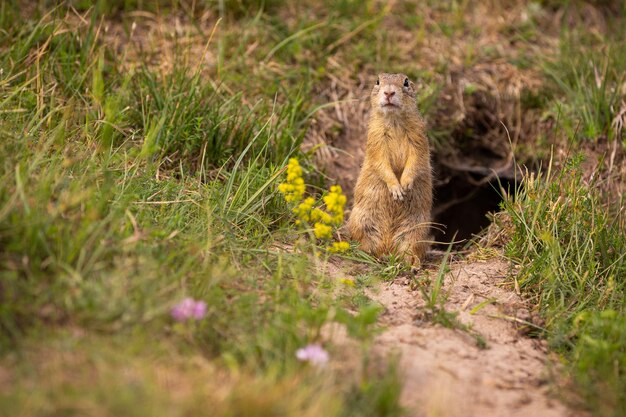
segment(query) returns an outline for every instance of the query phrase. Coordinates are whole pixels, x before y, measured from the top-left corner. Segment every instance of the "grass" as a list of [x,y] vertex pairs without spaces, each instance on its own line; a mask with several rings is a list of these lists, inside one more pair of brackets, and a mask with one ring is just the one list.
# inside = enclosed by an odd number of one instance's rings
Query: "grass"
[[[599,38],[573,30],[562,35],[560,54],[556,60],[547,60],[544,65],[544,70],[553,82],[560,96],[560,100],[555,100],[552,104],[556,107],[553,111],[560,119],[560,128],[565,130],[566,136],[575,141],[594,140],[605,137],[609,140],[620,139],[612,126],[614,118],[620,107],[623,95],[622,86],[625,80],[623,71],[626,61],[626,54],[621,46],[625,39],[619,30],[614,35]],[[602,48],[597,48],[598,41],[602,43]]]
[[[66,415],[192,415],[203,409],[213,410],[212,415],[291,415],[398,416],[399,379],[393,366],[372,366],[367,357],[368,341],[375,332],[379,307],[365,302],[349,314],[333,288],[341,286],[317,270],[315,259],[278,249],[272,243],[291,233],[288,209],[276,189],[288,157],[298,154],[312,105],[304,100],[306,89],[301,83],[275,89],[268,99],[259,99],[259,89],[248,95],[228,93],[228,84],[205,82],[204,66],[189,66],[185,48],[176,45],[170,72],[128,58],[135,52],[128,48],[120,55],[108,45],[95,9],[90,21],[69,30],[69,18],[62,7],[37,20],[26,19],[4,31],[3,71],[0,83],[2,122],[0,208],[1,281],[0,340],[3,362],[16,384],[2,385],[1,408],[13,414],[40,415],[59,413]],[[308,343],[322,343],[334,355],[343,355],[324,334],[323,328],[333,321],[345,326],[363,349],[351,356],[350,367],[318,369],[298,361],[294,352]],[[175,323],[169,309],[186,295],[207,303],[207,317],[196,323]],[[231,68],[233,81],[243,76]]]
[[520,287],[538,307],[545,319],[551,346],[563,354],[585,404],[596,416],[622,416],[626,406],[623,388],[626,384],[624,362],[626,355],[622,346],[626,284],[626,243],[623,237],[626,229],[623,214],[623,200],[616,212],[607,206],[600,192],[602,181],[599,176],[592,180],[585,177],[580,167],[581,158],[573,158],[567,167],[557,174],[550,170],[539,176],[526,179],[524,189],[515,200],[510,200],[504,205],[513,223],[513,232],[506,253],[522,267],[516,277]]
[[445,304],[448,294],[444,291],[443,286],[445,277],[450,271],[448,263],[452,249],[452,245],[450,245],[445,253],[438,270],[434,279],[430,280],[428,274],[423,277],[418,277],[416,282],[414,283],[420,290],[425,303],[423,309],[427,318],[433,322],[447,328],[459,330],[467,333],[474,338],[477,348],[484,349],[488,347],[487,343],[483,336],[478,332],[472,329],[472,326],[464,323],[459,320],[457,311],[450,311],[445,308]]
[[[439,103],[448,99],[449,79],[476,65],[500,59],[524,70],[539,63],[546,91],[522,92],[520,104],[559,122],[554,141],[581,145],[625,139],[612,127],[621,105],[624,62],[621,32],[588,28],[576,21],[560,34],[558,54],[540,55],[533,46],[547,34],[541,19],[555,9],[578,10],[576,4],[522,3],[531,19],[499,25],[472,15],[473,2],[399,2],[391,6],[364,0],[292,3],[277,1],[143,1],[139,0],[40,2],[25,9],[23,2],[13,0],[0,3],[0,352],[0,408],[12,415],[200,415],[210,409],[215,416],[288,415],[399,416],[400,374],[393,364],[379,365],[369,353],[381,309],[364,294],[378,279],[392,279],[408,269],[394,256],[382,263],[359,253],[347,256],[368,266],[352,287],[326,275],[313,253],[320,253],[306,233],[293,228],[290,210],[277,190],[288,158],[297,156],[305,168],[307,182],[327,189],[310,156],[299,150],[318,112],[334,112],[333,102],[380,71],[402,71],[422,82],[417,101],[429,120],[436,150],[445,148],[457,123],[438,122]],[[623,200],[607,205],[601,171],[592,182],[575,162],[564,171],[541,174],[505,206],[514,222],[507,254],[522,266],[517,278],[524,293],[537,303],[546,320],[551,346],[562,354],[582,401],[598,415],[624,415],[624,284]],[[453,315],[442,308],[444,261],[436,279],[424,294],[433,321],[464,330]],[[170,308],[186,296],[207,302],[207,318],[198,322],[176,323],[170,316]],[[331,365],[322,369],[297,361],[295,351],[308,343],[321,343],[331,356]],[[344,325],[358,349],[347,351],[326,335],[330,324]],[[493,14],[517,15],[503,4],[494,4]],[[469,97],[486,86],[466,85],[462,93]],[[606,19],[610,28],[623,23],[623,15]],[[536,153],[549,154],[547,135]],[[516,48],[501,45],[508,37],[515,38]],[[297,241],[300,251],[288,250]]]
[[563,138],[566,158],[558,160],[560,168],[556,169],[556,161],[551,159],[539,174],[526,176],[523,187],[515,198],[509,198],[504,206],[513,223],[506,254],[521,267],[515,280],[544,317],[547,336],[551,347],[562,355],[567,375],[573,380],[578,406],[583,406],[595,416],[620,416],[626,414],[626,369],[623,328],[626,310],[626,257],[624,201],[620,194],[623,179],[611,167],[607,149],[600,155],[576,150],[604,142],[615,148],[625,145],[623,133],[614,126],[624,100],[623,81],[626,58],[618,45],[623,44],[623,32],[610,29],[623,22],[623,16],[616,15],[604,21],[607,31],[591,31],[583,25],[575,25],[561,34],[559,55],[544,61],[543,66],[549,81],[546,108],[555,122],[552,136]]

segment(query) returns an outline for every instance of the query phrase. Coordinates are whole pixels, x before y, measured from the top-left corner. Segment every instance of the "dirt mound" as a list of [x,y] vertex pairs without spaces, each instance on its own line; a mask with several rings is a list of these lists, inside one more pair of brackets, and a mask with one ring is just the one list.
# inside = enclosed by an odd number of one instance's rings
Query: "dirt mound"
[[[483,337],[487,345],[484,349],[479,348],[474,337],[463,331],[445,328],[420,319],[425,304],[418,290],[413,292],[403,278],[382,286],[372,297],[387,308],[381,320],[388,329],[375,340],[376,351],[385,355],[395,352],[400,354],[400,368],[403,374],[404,384],[401,400],[412,416],[495,416],[534,416],[548,417],[582,415],[571,411],[549,395],[546,349],[542,341],[525,337],[520,330],[520,321],[529,319],[527,306],[514,291],[506,289],[505,280],[508,265],[499,259],[486,262],[461,262],[453,264],[445,278],[444,289],[448,296],[445,306],[446,311],[458,312],[458,318]],[[472,314],[472,310],[488,300],[486,304]]]

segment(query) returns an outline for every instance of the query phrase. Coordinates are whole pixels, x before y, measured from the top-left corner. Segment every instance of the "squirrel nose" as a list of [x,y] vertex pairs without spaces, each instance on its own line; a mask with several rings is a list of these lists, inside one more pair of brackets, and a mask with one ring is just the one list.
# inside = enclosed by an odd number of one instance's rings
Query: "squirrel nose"
[[387,98],[388,99],[395,95],[395,91],[385,91],[384,93]]

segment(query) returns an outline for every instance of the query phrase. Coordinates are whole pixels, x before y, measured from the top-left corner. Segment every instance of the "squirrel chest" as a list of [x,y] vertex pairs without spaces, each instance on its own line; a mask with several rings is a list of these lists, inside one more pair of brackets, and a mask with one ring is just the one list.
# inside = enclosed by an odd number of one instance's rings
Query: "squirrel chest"
[[412,145],[406,132],[399,132],[385,132],[382,145],[383,149],[383,154],[387,156],[388,160],[395,175],[400,179],[410,153],[415,152],[414,146]]

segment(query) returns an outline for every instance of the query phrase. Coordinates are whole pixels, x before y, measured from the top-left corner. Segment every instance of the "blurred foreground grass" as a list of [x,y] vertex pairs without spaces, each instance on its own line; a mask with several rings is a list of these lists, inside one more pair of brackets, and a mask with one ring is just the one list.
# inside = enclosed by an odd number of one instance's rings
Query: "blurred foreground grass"
[[[379,308],[363,294],[376,269],[351,286],[325,274],[316,257],[289,250],[296,239],[316,252],[306,233],[295,231],[277,185],[289,157],[298,156],[305,166],[307,182],[320,186],[324,180],[300,146],[314,116],[326,102],[318,96],[323,86],[383,70],[401,70],[423,82],[420,103],[434,103],[453,64],[470,67],[489,60],[508,60],[518,68],[541,67],[547,88],[525,98],[524,106],[541,110],[568,144],[593,143],[601,138],[623,143],[624,134],[613,125],[624,95],[622,34],[587,33],[583,24],[557,34],[561,54],[548,56],[535,49],[542,35],[541,17],[560,7],[577,11],[579,5],[512,2],[531,16],[520,24],[506,24],[497,31],[518,43],[514,56],[507,56],[497,42],[479,48],[480,28],[470,17],[472,2],[400,2],[393,7],[372,1],[310,2],[150,2],[138,1],[33,3],[9,1],[0,4],[0,264],[0,346],[3,356],[0,377],[0,409],[11,415],[177,415],[270,416],[297,415],[398,416],[399,379],[393,365],[378,365],[368,354]],[[585,403],[603,416],[624,409],[624,295],[623,224],[575,170],[573,174],[529,184],[527,192],[506,207],[515,223],[508,255],[522,264],[521,287],[535,298],[547,321],[547,332],[568,361]],[[197,322],[175,323],[169,310],[186,296],[207,302],[206,318]],[[296,349],[321,341],[331,354],[331,366],[321,369],[297,361]],[[327,330],[333,322],[345,325],[353,339],[352,349],[333,346]],[[546,137],[536,137],[528,147],[545,154],[550,152]],[[436,146],[445,146],[447,126],[441,125]],[[384,19],[392,19],[399,31],[386,32]],[[496,2],[496,11],[506,14],[507,4]],[[613,201],[611,206],[623,213],[623,201]],[[624,23],[619,14],[606,25]],[[463,48],[440,47],[463,42]],[[476,93],[469,85],[462,94]]]
[[[242,415],[398,415],[399,384],[393,366],[377,366],[365,360],[379,309],[367,302],[354,307],[352,297],[363,300],[362,289],[342,284],[320,272],[318,260],[274,244],[296,233],[289,225],[289,211],[276,188],[288,157],[298,153],[312,104],[305,100],[306,82],[280,87],[263,99],[242,89],[233,94],[201,77],[205,66],[189,61],[189,48],[173,40],[168,70],[149,64],[149,56],[129,57],[131,45],[119,50],[109,42],[98,7],[81,16],[65,4],[50,10],[42,6],[26,17],[4,2],[2,10],[1,154],[0,219],[1,273],[0,344],[10,382],[0,394],[0,409],[8,415]],[[313,342],[324,343],[336,364],[322,369],[297,361],[295,350]],[[206,317],[196,322],[174,322],[169,310],[186,296],[206,302]],[[347,353],[333,348],[322,329],[331,322],[343,323],[355,338],[356,349]],[[241,77],[243,88],[247,74],[237,73],[232,79]]]

